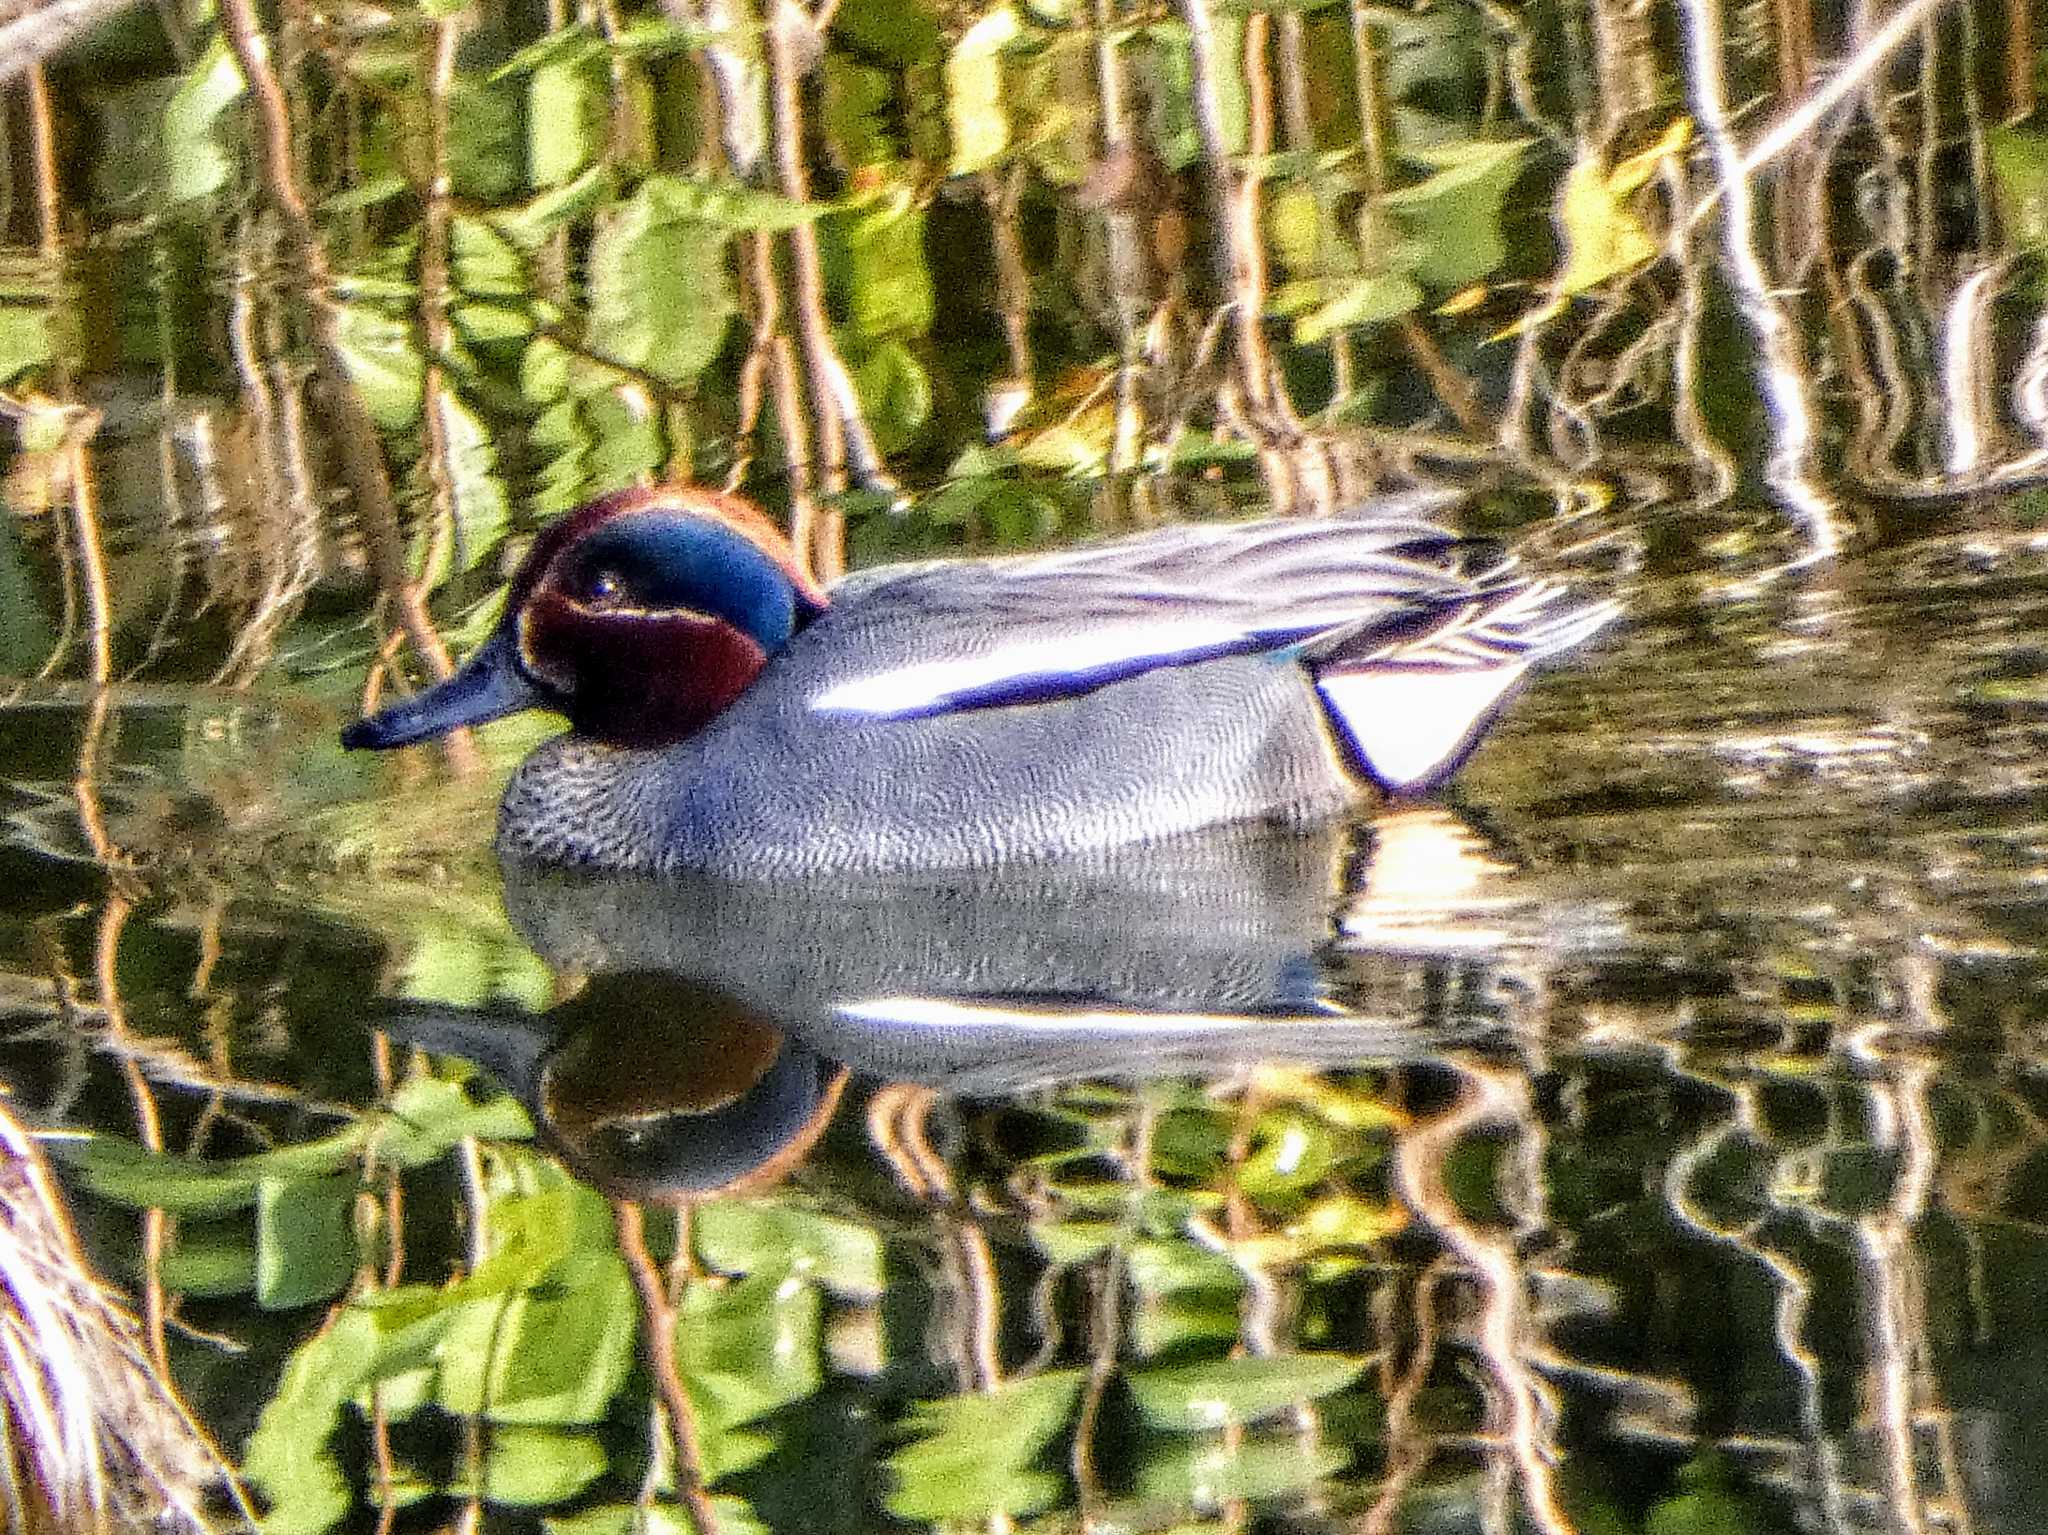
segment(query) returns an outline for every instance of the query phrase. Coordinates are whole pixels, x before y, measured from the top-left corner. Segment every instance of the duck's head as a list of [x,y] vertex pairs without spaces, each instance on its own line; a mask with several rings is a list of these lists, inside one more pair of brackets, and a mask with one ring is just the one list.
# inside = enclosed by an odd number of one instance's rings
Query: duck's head
[[664,487],[621,492],[590,503],[543,531],[511,584],[504,617],[492,637],[448,680],[346,727],[344,746],[389,749],[533,707],[564,713],[578,732],[615,745],[650,748],[681,740],[728,706],[753,682],[769,658],[827,604],[824,592],[803,570],[789,544],[763,515],[741,500],[693,487]]

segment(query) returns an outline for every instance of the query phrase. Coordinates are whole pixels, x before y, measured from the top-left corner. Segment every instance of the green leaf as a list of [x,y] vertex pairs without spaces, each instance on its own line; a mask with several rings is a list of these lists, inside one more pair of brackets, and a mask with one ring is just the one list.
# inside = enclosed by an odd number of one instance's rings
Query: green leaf
[[454,191],[461,197],[494,204],[522,189],[525,181],[525,137],[519,93],[510,85],[494,85],[459,75],[449,102],[449,169]]
[[590,428],[590,446],[584,462],[586,481],[580,499],[643,482],[659,475],[667,459],[667,443],[661,419],[637,387],[615,388],[582,401],[581,416]]
[[26,302],[0,302],[0,383],[6,383],[23,371],[48,364],[53,354],[53,331],[50,308],[46,305]]
[[246,1480],[263,1494],[269,1506],[262,1525],[265,1535],[319,1535],[346,1515],[354,1503],[350,1486],[329,1446],[343,1409],[370,1376],[378,1355],[378,1338],[366,1314],[349,1307],[336,1313],[327,1325],[291,1357],[245,1448],[242,1469]]
[[1310,280],[1287,284],[1274,295],[1273,308],[1280,313],[1310,304],[1294,320],[1294,340],[1303,345],[1313,344],[1336,332],[1391,319],[1412,311],[1424,301],[1423,291],[1414,280],[1403,274],[1383,273],[1358,277],[1327,285]]
[[1159,1427],[1186,1431],[1250,1423],[1285,1409],[1342,1390],[1358,1378],[1365,1366],[1361,1359],[1332,1354],[1245,1356],[1137,1371],[1127,1377],[1134,1398],[1147,1419]]
[[510,527],[510,501],[496,473],[496,452],[482,420],[451,392],[443,392],[436,401],[447,449],[445,466],[455,523],[455,538],[441,541],[442,557],[435,569],[420,571],[420,578],[430,591],[440,588],[450,577],[472,570],[494,555]]
[[988,11],[965,32],[949,53],[945,68],[945,94],[952,139],[951,174],[970,174],[992,164],[1008,148],[1011,136],[1002,71],[1002,52],[1021,35],[1022,27],[1014,7],[1006,3]]
[[677,177],[650,176],[631,198],[600,216],[590,255],[590,311],[586,337],[597,355],[647,372],[678,386],[693,380],[717,355],[736,304],[726,258],[728,231],[696,215],[697,191]]
[[836,1295],[869,1300],[882,1293],[883,1257],[881,1239],[869,1228],[778,1200],[733,1198],[707,1203],[697,1211],[692,1226],[696,1249],[707,1265],[725,1272],[747,1274],[768,1268],[814,1279]]
[[421,1076],[399,1088],[387,1113],[367,1116],[328,1136],[245,1157],[215,1161],[150,1151],[114,1135],[51,1142],[51,1150],[96,1194],[123,1204],[184,1214],[216,1214],[257,1205],[264,1181],[318,1178],[354,1169],[363,1156],[374,1156],[405,1169],[435,1160],[469,1135],[487,1139],[521,1139],[531,1132],[517,1101],[503,1096],[476,1105],[458,1084]]
[[1465,287],[1494,271],[1507,257],[1501,226],[1504,200],[1520,170],[1522,157],[1533,140],[1486,141],[1407,151],[1409,157],[1438,169],[1423,181],[1387,194],[1382,201],[1421,252],[1407,263],[1414,277],[1425,283],[1448,289]]
[[460,292],[469,297],[523,300],[529,293],[526,259],[507,236],[482,219],[458,214],[451,222],[450,254],[452,279]]
[[552,1430],[517,1426],[500,1428],[491,1434],[486,1447],[482,1494],[491,1502],[515,1506],[536,1506],[567,1501],[606,1471],[609,1461],[602,1444],[594,1438]]
[[904,1519],[930,1521],[981,1520],[999,1514],[1025,1514],[1055,1501],[1067,1485],[1065,1478],[1032,1467],[1070,1421],[1087,1373],[1076,1367],[1005,1383],[992,1392],[917,1404],[908,1419],[915,1440],[891,1456],[888,1463],[896,1484],[886,1501],[891,1512]]
[[493,1421],[536,1424],[594,1423],[600,1421],[630,1373],[638,1337],[639,1311],[636,1296],[622,1261],[611,1255],[601,1278],[545,1293],[520,1296],[505,1316],[497,1341],[486,1411]]
[[320,205],[320,211],[327,215],[340,215],[364,210],[405,194],[411,185],[402,174],[392,172],[367,177],[348,189],[326,198]]
[[1357,1150],[1357,1138],[1307,1113],[1281,1107],[1261,1115],[1255,1128],[1253,1146],[1239,1174],[1240,1186],[1256,1199],[1266,1200],[1305,1190],[1322,1181],[1340,1161]]
[[537,188],[555,187],[574,179],[602,156],[608,126],[609,103],[604,74],[596,57],[586,56],[544,64],[534,70],[528,85],[527,142],[529,184]]
[[166,201],[176,203],[210,195],[226,182],[233,166],[215,130],[222,113],[243,94],[246,85],[225,35],[218,34],[165,104],[162,128],[166,166]]
[[930,331],[936,311],[935,291],[925,247],[926,215],[905,193],[897,193],[850,220],[845,231],[848,256],[849,327],[854,335],[865,341],[924,335]]
[[174,1243],[162,1260],[160,1273],[164,1287],[180,1295],[209,1297],[250,1294],[256,1289],[256,1251],[244,1223],[238,1219],[230,1222],[182,1221],[177,1228]]
[[642,185],[653,184],[668,217],[698,220],[731,232],[782,232],[814,222],[842,205],[830,202],[797,202],[722,176],[664,175]]
[[368,1124],[358,1123],[337,1134],[273,1152],[219,1162],[151,1152],[125,1139],[104,1135],[85,1140],[54,1140],[50,1150],[76,1173],[80,1182],[98,1196],[139,1208],[153,1208],[179,1214],[210,1215],[254,1207],[259,1199],[259,1187],[267,1177],[315,1177],[339,1172],[353,1163],[368,1135]]
[[695,1284],[686,1292],[677,1325],[677,1362],[698,1412],[709,1478],[713,1479],[749,1467],[771,1451],[774,1443],[764,1436],[734,1431],[815,1392],[822,1382],[822,1309],[818,1289],[783,1272],[770,1270],[729,1285]]
[[265,1178],[258,1182],[256,1216],[256,1301],[265,1310],[281,1310],[327,1300],[348,1288],[359,1260],[350,1215],[359,1180],[351,1173],[316,1179]]
[[1726,1469],[1717,1458],[1703,1457],[1687,1463],[1680,1471],[1681,1493],[1652,1505],[1644,1524],[1645,1535],[1746,1535],[1757,1527],[1730,1486]]
[[1634,211],[1632,197],[1655,174],[1662,160],[1683,154],[1691,139],[1689,119],[1679,119],[1655,144],[1609,168],[1596,150],[1583,153],[1566,174],[1559,198],[1559,219],[1566,247],[1564,267],[1555,284],[1559,295],[1579,295],[1654,258],[1662,247]]
[[852,371],[858,394],[882,452],[900,451],[930,417],[933,400],[931,377],[920,360],[901,340],[889,337],[853,364]]
[[492,211],[488,216],[499,231],[516,244],[530,249],[540,244],[549,234],[595,211],[613,192],[614,179],[608,168],[596,164],[571,181],[540,194],[521,205]]
[[345,365],[374,422],[389,432],[413,426],[420,414],[425,364],[416,345],[412,323],[370,304],[345,302],[338,306],[339,340]]
[[2004,233],[2016,248],[2030,250],[2048,247],[2048,130],[2025,123],[1994,126],[1986,134],[1996,203]]
[[1136,1494],[1141,1500],[1171,1506],[1210,1505],[1237,1500],[1274,1499],[1309,1489],[1347,1464],[1352,1455],[1348,1448],[1322,1442],[1306,1442],[1292,1434],[1281,1437],[1248,1437],[1232,1444],[1220,1436],[1152,1441],[1138,1456]]
[[483,1140],[523,1140],[531,1137],[531,1127],[516,1099],[502,1095],[480,1103],[472,1102],[460,1084],[421,1075],[404,1084],[393,1096],[388,1114],[378,1116],[372,1150],[380,1159],[408,1169],[435,1160],[471,1136]]
[[594,26],[579,22],[570,24],[523,47],[495,69],[489,77],[490,82],[495,84],[517,75],[533,72],[545,67],[570,66],[602,56],[606,50],[603,39]]
[[833,17],[832,32],[835,39],[844,38],[864,56],[875,58],[899,70],[922,65],[937,58],[946,43],[944,32],[929,0],[843,0]]

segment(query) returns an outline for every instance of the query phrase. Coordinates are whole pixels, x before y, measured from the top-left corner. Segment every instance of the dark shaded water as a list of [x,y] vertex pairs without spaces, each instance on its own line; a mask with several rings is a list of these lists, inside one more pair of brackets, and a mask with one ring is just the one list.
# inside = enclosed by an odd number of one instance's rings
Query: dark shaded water
[[284,1529],[446,1520],[467,1505],[510,1527],[621,1528],[635,1501],[686,1525],[675,1466],[699,1460],[722,1526],[1122,1528],[2033,1531],[2048,1517],[2042,1162],[2048,546],[2009,506],[1932,517],[1849,559],[1749,582],[1656,552],[1744,531],[1635,524],[1627,623],[1524,695],[1445,804],[1384,808],[1317,839],[1200,838],[1082,873],[915,888],[737,891],[507,874],[508,928],[488,860],[490,786],[445,782],[428,759],[366,769],[333,753],[334,713],[303,702],[180,690],[26,693],[0,715],[9,1107],[32,1123],[108,1132],[51,1146],[101,1268],[138,1292],[196,1404]]

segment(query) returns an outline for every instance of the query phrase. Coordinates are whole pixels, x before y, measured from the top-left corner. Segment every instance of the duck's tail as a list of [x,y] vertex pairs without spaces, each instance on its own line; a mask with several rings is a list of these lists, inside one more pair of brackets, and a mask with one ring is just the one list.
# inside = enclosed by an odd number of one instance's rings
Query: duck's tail
[[1513,580],[1438,615],[1419,633],[1412,630],[1390,640],[1384,629],[1329,637],[1305,654],[1336,737],[1358,768],[1389,794],[1423,793],[1441,785],[1464,762],[1524,674],[1538,661],[1580,645],[1620,614],[1620,604],[1607,600],[1560,608],[1567,589],[1554,583]]

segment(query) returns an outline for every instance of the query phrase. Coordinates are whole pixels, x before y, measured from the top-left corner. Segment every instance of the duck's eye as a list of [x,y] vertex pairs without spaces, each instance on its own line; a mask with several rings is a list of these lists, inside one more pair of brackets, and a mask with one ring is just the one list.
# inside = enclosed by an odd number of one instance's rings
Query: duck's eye
[[603,608],[617,605],[626,599],[627,589],[625,581],[615,569],[600,567],[587,573],[579,584],[578,598],[586,606]]

